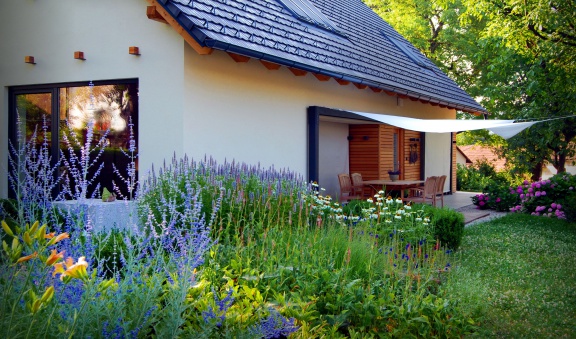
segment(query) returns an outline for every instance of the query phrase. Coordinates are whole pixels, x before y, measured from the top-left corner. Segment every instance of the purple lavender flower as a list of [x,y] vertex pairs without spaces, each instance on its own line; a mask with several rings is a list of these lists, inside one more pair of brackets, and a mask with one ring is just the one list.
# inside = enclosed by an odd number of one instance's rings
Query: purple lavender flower
[[269,339],[274,338],[281,338],[288,337],[292,333],[296,332],[299,327],[295,325],[295,319],[293,318],[287,319],[280,314],[279,312],[272,308],[270,308],[269,311],[270,312],[269,316],[265,318],[260,320],[259,324],[252,326],[249,331],[251,335],[257,336],[257,337]]
[[234,289],[230,288],[227,294],[223,299],[219,300],[216,292],[212,289],[214,296],[214,302],[216,306],[216,310],[211,306],[209,306],[208,311],[203,312],[203,318],[206,323],[213,323],[215,319],[216,321],[215,325],[218,327],[222,327],[222,323],[225,319],[226,312],[230,307],[234,301],[234,297],[232,295]]

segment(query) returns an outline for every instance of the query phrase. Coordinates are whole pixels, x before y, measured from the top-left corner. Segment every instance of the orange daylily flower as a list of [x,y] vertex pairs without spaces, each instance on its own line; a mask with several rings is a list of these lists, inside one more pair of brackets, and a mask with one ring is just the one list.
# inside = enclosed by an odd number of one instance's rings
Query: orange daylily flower
[[67,233],[63,233],[51,239],[47,245],[50,246],[59,242],[65,239],[69,238],[69,234]]
[[53,277],[57,274],[60,273],[64,273],[64,266],[63,268],[64,263],[60,262],[53,265],[54,267],[54,271],[52,275]]
[[67,267],[67,269],[65,273],[69,276],[80,279],[84,278],[88,276],[86,270],[87,266],[88,268],[88,264],[85,260],[85,257],[80,257],[77,263],[69,267]]
[[53,249],[50,255],[46,260],[46,262],[45,262],[47,266],[51,266],[55,264],[55,263],[59,261],[59,259],[63,259],[64,255],[64,251],[57,253],[57,250]]
[[38,253],[36,252],[33,253],[27,256],[22,257],[17,260],[17,263],[25,262],[37,257]]
[[54,237],[55,233],[56,232],[50,232],[52,233],[45,234],[44,237],[46,239],[52,239]]
[[[54,269],[53,276],[59,273],[61,274],[60,277],[61,280],[75,278],[82,280],[88,279],[88,275],[86,270],[89,264],[85,261],[85,257],[80,257],[76,263],[74,263],[72,258],[68,257],[64,263],[58,263],[54,264]],[[65,265],[66,269],[63,269]]]

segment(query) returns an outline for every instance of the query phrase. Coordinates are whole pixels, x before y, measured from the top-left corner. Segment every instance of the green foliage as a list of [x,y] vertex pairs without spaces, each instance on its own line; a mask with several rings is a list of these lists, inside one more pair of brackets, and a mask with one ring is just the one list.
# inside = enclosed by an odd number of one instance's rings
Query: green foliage
[[[471,332],[475,327],[474,320],[460,317],[455,303],[440,294],[440,289],[449,273],[451,254],[443,249],[436,250],[436,243],[425,240],[409,242],[407,236],[411,230],[405,229],[388,232],[378,230],[380,225],[364,220],[351,227],[346,227],[336,222],[324,222],[321,227],[293,229],[270,226],[264,229],[266,236],[262,241],[246,243],[231,247],[220,245],[212,252],[210,261],[200,273],[203,279],[214,286],[222,281],[227,281],[227,289],[233,282],[235,301],[242,305],[242,313],[247,319],[261,311],[262,302],[274,305],[287,317],[294,317],[302,328],[295,335],[304,337],[341,336],[360,335],[364,337],[376,336],[384,334],[401,337],[414,336],[429,336],[435,333],[450,333],[448,337]],[[247,302],[243,291],[248,291],[261,302]],[[227,317],[241,310],[233,306],[227,311]],[[205,302],[198,302],[208,305],[212,297],[207,297]]]
[[512,187],[516,186],[521,183],[521,178],[514,176],[508,172],[496,172],[491,164],[485,161],[474,163],[474,166],[466,167],[458,164],[457,180],[460,184],[459,190],[472,191],[479,191],[483,193],[472,197],[472,202],[480,209],[493,209],[499,211],[508,211],[519,203],[520,199],[518,195]]
[[531,183],[527,181],[517,187],[516,191],[520,198],[520,204],[516,206],[513,210],[517,212],[522,212],[540,216],[557,217],[557,218],[573,220],[574,212],[574,198],[576,190],[576,175],[562,173],[556,175],[549,179],[538,181]]
[[468,166],[457,164],[457,191],[464,191],[475,192],[482,191],[488,184],[491,179],[481,175],[479,170],[473,166],[468,167]]
[[514,175],[507,171],[500,172],[496,172],[493,166],[489,162],[485,161],[478,161],[471,166],[457,165],[457,190],[473,192],[483,192],[500,190],[504,187],[516,186],[523,181],[523,176]]
[[[274,212],[272,219],[251,218],[238,231],[228,233],[225,229],[236,227],[234,220],[242,220],[244,215],[253,215],[265,210],[279,211],[283,202],[278,199],[247,201],[242,209],[229,209],[227,215],[230,224],[217,233],[218,244],[211,250],[206,262],[198,271],[196,288],[192,291],[189,318],[184,333],[209,333],[222,336],[240,335],[268,313],[270,305],[286,317],[293,317],[300,328],[294,336],[312,337],[354,335],[373,336],[388,332],[393,336],[426,335],[448,331],[456,336],[473,331],[475,322],[470,319],[460,318],[455,304],[439,294],[441,284],[448,276],[451,253],[436,245],[427,213],[418,206],[404,206],[401,201],[377,196],[372,200],[354,201],[342,207],[334,203],[318,189],[293,194],[302,198],[301,207],[295,210],[292,203],[292,220]],[[215,305],[215,299],[222,300],[229,292],[234,302],[223,311]],[[195,315],[216,312],[216,318],[208,323]],[[284,196],[285,201],[295,201]]]
[[449,208],[439,208],[429,207],[425,210],[431,214],[431,225],[433,226],[434,238],[440,241],[442,245],[450,249],[455,250],[459,248],[463,235],[465,223],[464,215],[461,213]]
[[[343,207],[333,202],[316,187],[296,184],[293,178],[240,170],[234,173],[234,181],[218,177],[213,167],[210,173],[185,177],[182,171],[167,172],[166,177],[157,176],[155,184],[145,188],[139,206],[149,213],[145,224],[130,231],[113,231],[109,234],[92,234],[82,231],[82,241],[69,241],[65,251],[75,256],[90,253],[86,260],[63,262],[64,253],[57,254],[59,267],[47,267],[45,254],[37,262],[29,253],[27,232],[40,242],[47,242],[37,226],[13,228],[5,224],[0,232],[6,238],[17,238],[14,245],[5,245],[0,259],[3,263],[16,263],[11,271],[1,271],[0,282],[7,303],[1,307],[2,331],[7,328],[9,337],[15,333],[25,333],[30,328],[30,335],[40,337],[122,337],[127,336],[156,337],[232,337],[253,338],[290,336],[304,338],[339,337],[434,337],[441,333],[442,337],[457,338],[474,332],[479,324],[475,319],[461,313],[457,303],[442,291],[450,276],[454,257],[452,251],[435,241],[435,227],[430,224],[432,213],[449,214],[435,216],[436,224],[444,223],[454,237],[454,221],[449,212],[429,212],[420,206],[404,205],[401,200],[375,195],[373,199],[354,202]],[[40,297],[44,292],[41,287],[34,291],[35,295],[25,296],[37,275],[42,279],[37,286],[44,286],[46,281],[55,285],[54,301],[44,307]],[[200,197],[206,186],[214,198],[211,211],[203,212]],[[37,317],[29,315],[21,301],[39,305]],[[213,233],[204,223],[206,213],[220,228]],[[9,281],[21,283],[21,276],[28,273],[27,285],[19,285],[16,294]],[[81,268],[78,278],[63,273]],[[228,204],[225,216],[218,214],[218,207]],[[11,309],[18,311],[15,323],[8,315]],[[51,276],[54,271],[63,275],[63,282]],[[164,215],[156,221],[153,209]],[[263,177],[276,177],[273,185]],[[19,261],[37,265],[21,267]],[[218,188],[219,196],[212,192],[212,188]],[[234,191],[236,186],[247,190]]]
[[95,236],[93,240],[97,250],[95,254],[96,264],[97,266],[101,267],[104,277],[111,278],[115,274],[122,271],[123,265],[121,259],[121,255],[127,251],[127,247],[124,238],[129,235],[128,232],[124,232],[117,229],[112,229],[108,234],[100,233]]
[[[302,211],[298,194],[307,194],[311,191],[309,186],[296,176],[291,178],[285,177],[276,172],[234,163],[219,165],[210,160],[199,162],[173,159],[172,164],[163,167],[159,173],[143,183],[138,201],[141,220],[144,223],[151,218],[160,222],[173,209],[181,213],[192,204],[200,204],[204,220],[210,220],[214,225],[215,237],[228,238],[232,239],[243,233],[244,228],[261,223],[295,223],[306,222],[307,215]],[[297,218],[304,218],[303,222]],[[184,225],[174,225],[180,227]]]
[[461,248],[456,264],[458,268],[452,271],[451,277],[445,286],[447,295],[460,301],[459,305],[462,312],[482,321],[476,336],[483,338],[571,338],[576,336],[576,326],[573,306],[576,302],[576,296],[573,292],[576,288],[576,228],[574,224],[562,220],[537,217],[524,214],[508,214],[501,218],[466,228]]
[[[576,44],[573,15],[576,9],[573,1],[550,2],[505,0],[497,2],[486,0],[443,1],[439,0],[363,0],[367,5],[372,8],[408,40],[434,62],[473,97],[481,98],[481,103],[494,119],[532,119],[562,117],[573,115],[576,104],[576,84],[573,80],[576,76]],[[459,141],[488,144],[501,147],[500,152],[513,167],[512,171],[517,174],[532,173],[532,179],[537,180],[541,175],[541,169],[544,162],[552,163],[560,172],[564,171],[566,158],[576,154],[576,118],[539,123],[511,139],[505,140],[486,131],[472,131],[459,136]],[[476,118],[465,113],[458,113],[461,118]]]

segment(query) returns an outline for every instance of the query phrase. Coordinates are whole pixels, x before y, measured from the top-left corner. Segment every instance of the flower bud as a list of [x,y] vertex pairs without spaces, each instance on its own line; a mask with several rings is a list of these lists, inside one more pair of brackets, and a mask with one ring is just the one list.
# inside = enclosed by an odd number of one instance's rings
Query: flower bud
[[14,235],[12,231],[5,221],[3,220],[1,223],[1,225],[5,232],[9,235],[13,237],[14,237]]

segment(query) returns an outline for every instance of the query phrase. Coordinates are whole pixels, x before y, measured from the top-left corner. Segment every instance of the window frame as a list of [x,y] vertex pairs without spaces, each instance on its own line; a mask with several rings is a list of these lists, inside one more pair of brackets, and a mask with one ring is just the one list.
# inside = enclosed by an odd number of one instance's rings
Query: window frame
[[[60,89],[70,87],[88,87],[91,83],[95,86],[125,84],[135,85],[139,94],[139,78],[123,78],[121,79],[99,80],[92,80],[69,82],[52,83],[11,86],[8,90],[8,136],[10,143],[16,147],[20,147],[19,143],[17,129],[18,113],[16,109],[17,105],[17,95],[50,93],[51,95],[51,137],[52,135],[50,151],[52,155],[51,164],[52,167],[58,163],[60,155],[59,150],[60,104]],[[136,106],[135,110],[137,118],[139,115],[139,95],[134,102]],[[14,193],[12,189],[9,189],[9,197],[14,198]],[[136,140],[138,143],[138,135],[136,135]],[[8,152],[12,152],[9,148]]]
[[345,37],[345,35],[332,20],[331,20],[311,2],[307,0],[278,0],[281,5],[293,16],[302,21],[314,26]]

